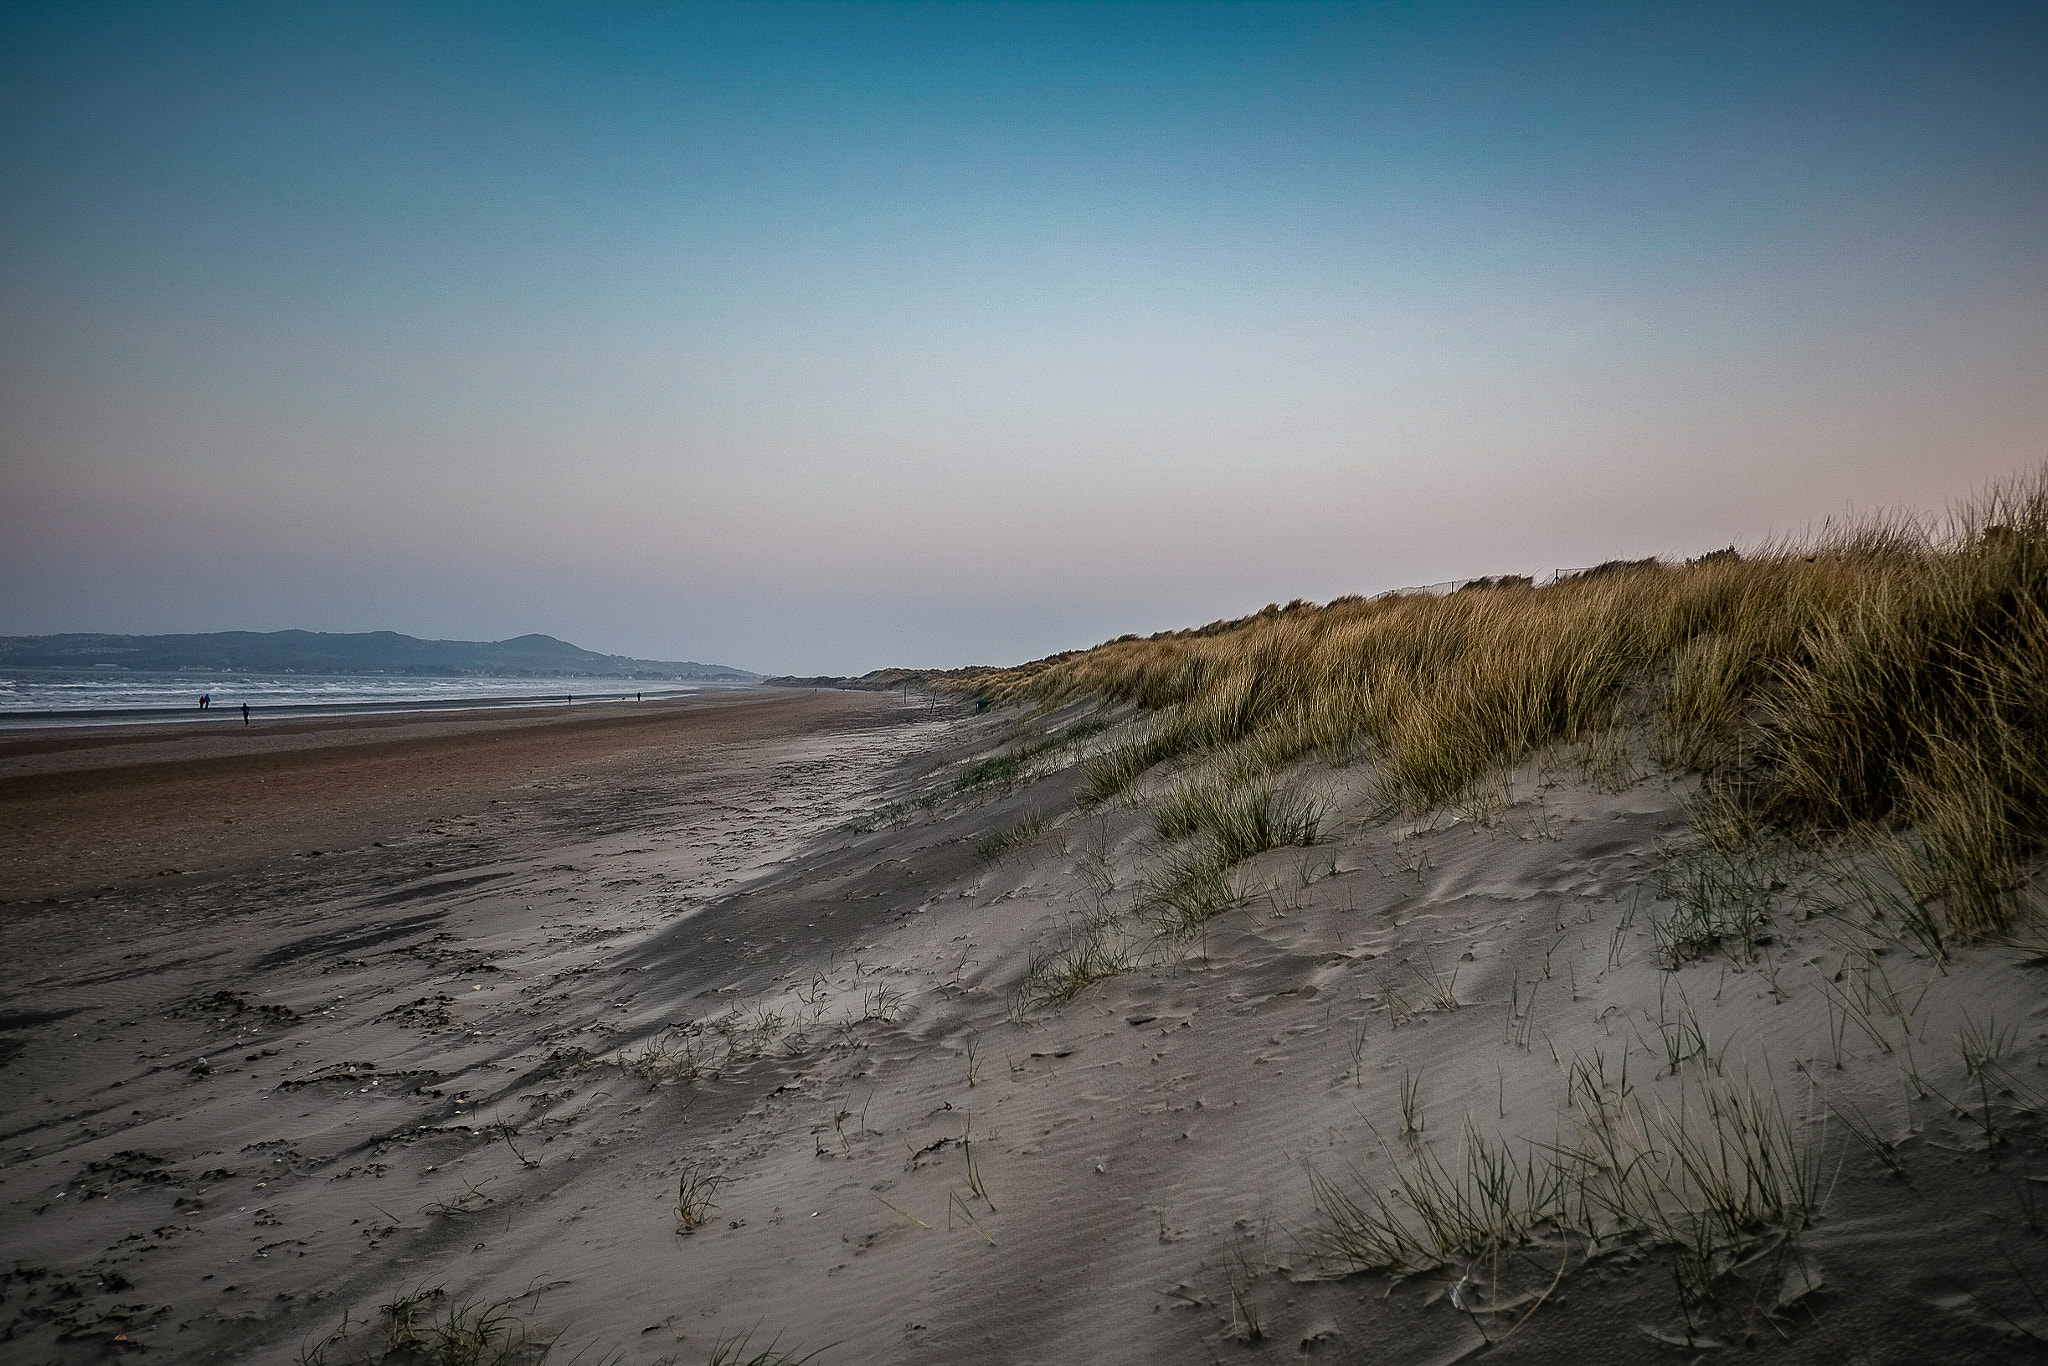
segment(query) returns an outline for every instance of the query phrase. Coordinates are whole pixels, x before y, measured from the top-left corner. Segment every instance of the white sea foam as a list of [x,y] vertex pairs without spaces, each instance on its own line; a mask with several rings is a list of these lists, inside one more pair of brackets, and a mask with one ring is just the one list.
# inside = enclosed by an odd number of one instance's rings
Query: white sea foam
[[209,694],[214,708],[260,707],[455,702],[528,698],[559,700],[567,696],[670,696],[697,691],[696,685],[615,678],[451,677],[292,675],[187,671],[171,672],[83,669],[19,671],[0,681],[0,718],[10,713],[155,708],[197,710],[200,695]]

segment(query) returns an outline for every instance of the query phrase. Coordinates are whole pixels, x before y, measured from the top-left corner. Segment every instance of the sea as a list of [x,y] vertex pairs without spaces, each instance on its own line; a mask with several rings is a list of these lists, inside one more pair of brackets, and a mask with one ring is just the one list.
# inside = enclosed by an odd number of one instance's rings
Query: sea
[[[212,719],[249,704],[252,713],[304,715],[337,712],[457,708],[508,705],[520,702],[555,703],[669,697],[700,691],[705,685],[683,682],[602,678],[271,674],[191,671],[150,672],[115,669],[21,669],[0,677],[0,725],[82,723],[121,720]],[[198,709],[202,693],[211,697],[209,711]]]

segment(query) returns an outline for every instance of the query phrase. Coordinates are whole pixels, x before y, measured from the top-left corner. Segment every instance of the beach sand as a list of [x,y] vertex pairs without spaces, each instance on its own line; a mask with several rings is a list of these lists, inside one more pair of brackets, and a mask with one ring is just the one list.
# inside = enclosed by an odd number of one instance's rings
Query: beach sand
[[[1486,802],[1413,820],[1383,810],[1369,766],[1297,773],[1329,804],[1321,843],[1266,853],[1237,870],[1242,903],[1183,944],[1130,940],[1128,964],[1061,1005],[1019,996],[1032,965],[1119,920],[1162,854],[1143,801],[1083,815],[1071,804],[1086,748],[1053,753],[1020,783],[955,790],[973,762],[1053,723],[866,694],[761,691],[649,710],[289,726],[211,738],[113,736],[1,752],[7,821],[0,1330],[8,1360],[339,1361],[384,1337],[382,1306],[423,1291],[426,1317],[490,1302],[596,1360],[701,1362],[739,1333],[843,1362],[1528,1361],[1532,1362],[2028,1360],[2048,1337],[2048,1249],[2041,1232],[2042,968],[2013,948],[1964,948],[1945,964],[1866,933],[1789,864],[1755,952],[1725,947],[1669,970],[1670,874],[1689,785],[1648,770],[1594,780],[1566,753],[1531,762]],[[1813,1174],[1816,1218],[1795,1240],[1770,1232],[1724,1252],[1711,1298],[1683,1295],[1667,1250],[1538,1233],[1511,1254],[1407,1277],[1339,1274],[1311,1176],[1384,1190],[1414,1170],[1467,1171],[1474,1133],[1530,1159],[1596,1111],[1697,1116],[1735,1094],[1765,1097]],[[1047,828],[990,858],[982,840],[1037,815]],[[1881,1147],[1855,1142],[1837,1115],[1859,1116]]]
[[254,867],[280,854],[339,851],[482,805],[545,809],[552,793],[596,783],[634,785],[686,764],[701,745],[748,742],[815,728],[829,718],[862,710],[857,694],[708,691],[673,701],[256,721],[22,731],[0,736],[0,902],[94,894],[150,877]]

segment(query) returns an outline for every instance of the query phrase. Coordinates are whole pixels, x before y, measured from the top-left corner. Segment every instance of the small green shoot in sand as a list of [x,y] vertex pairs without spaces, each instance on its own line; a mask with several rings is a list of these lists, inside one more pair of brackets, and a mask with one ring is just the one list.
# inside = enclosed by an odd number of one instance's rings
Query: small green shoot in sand
[[517,1125],[509,1122],[503,1122],[496,1126],[496,1130],[512,1154],[524,1169],[534,1169],[540,1165],[538,1159],[532,1158],[519,1148],[516,1141],[518,1133]]
[[1261,1342],[1266,1336],[1264,1318],[1256,1297],[1253,1284],[1258,1274],[1245,1257],[1241,1248],[1233,1247],[1228,1274],[1232,1319],[1223,1331],[1226,1337],[1249,1346]]
[[996,1238],[982,1226],[978,1217],[958,1190],[948,1190],[947,1231],[955,1229],[954,1217],[957,1212],[962,1221],[988,1245],[992,1247],[997,1245]]
[[1830,1102],[1829,1111],[1863,1148],[1893,1176],[1902,1181],[1908,1181],[1908,1174],[1895,1144],[1880,1135],[1875,1126],[1856,1107]]
[[800,1366],[821,1356],[831,1345],[798,1356],[797,1349],[779,1349],[779,1335],[763,1348],[756,1349],[751,1345],[755,1329],[737,1335],[719,1338],[705,1366]]
[[679,1177],[674,1206],[677,1233],[689,1234],[705,1224],[714,1205],[712,1197],[718,1189],[726,1183],[726,1178],[711,1173],[700,1163],[686,1163]]
[[1001,859],[1006,853],[1029,844],[1049,829],[1049,823],[1042,812],[1034,810],[1015,824],[992,832],[981,839],[976,846],[976,855],[982,862],[992,864]]
[[451,1300],[441,1286],[423,1287],[381,1306],[381,1321],[357,1322],[346,1316],[340,1326],[321,1341],[306,1348],[295,1358],[297,1366],[488,1366],[541,1366],[549,1357],[555,1340],[528,1321],[537,1308],[537,1296],[525,1295],[497,1301],[459,1302]]
[[1094,983],[1122,975],[1135,965],[1135,952],[1129,928],[1107,914],[1070,921],[1053,944],[1036,947],[1029,957],[1017,1000],[1020,1006],[1053,1005],[1065,1003]]
[[1425,988],[1426,998],[1432,1008],[1441,1011],[1456,1010],[1460,1004],[1456,992],[1456,984],[1459,968],[1455,964],[1447,975],[1437,969],[1431,956],[1424,952],[1425,967],[1418,967],[1411,962],[1409,966]]
[[978,1164],[974,1154],[971,1132],[972,1114],[967,1119],[961,1142],[966,1166],[966,1180],[970,1192],[987,1205],[992,1213],[996,1208],[989,1196]]
[[968,793],[991,787],[1008,790],[1047,766],[1036,761],[1073,748],[1108,729],[1112,723],[1100,717],[1087,717],[1069,724],[1049,734],[1024,739],[1013,748],[970,765],[955,781],[955,792]]
[[493,1205],[496,1199],[482,1189],[496,1178],[485,1178],[482,1182],[472,1183],[464,1180],[465,1191],[462,1195],[448,1200],[431,1203],[423,1207],[421,1212],[431,1216],[453,1216],[479,1213]]
[[1402,1024],[1416,1017],[1417,1012],[1414,1006],[1399,989],[1382,978],[1378,982],[1381,997],[1389,1016],[1390,1026],[1398,1028]]
[[1668,1003],[1669,978],[1659,981],[1658,1014],[1649,1020],[1656,1028],[1667,1075],[1676,1076],[1687,1061],[1696,1061],[1709,1072],[1719,1070],[1719,1059],[1710,1042],[1706,1029],[1681,986],[1678,992],[1681,1005],[1675,1009]]
[[688,1033],[679,1033],[671,1029],[650,1040],[636,1053],[620,1055],[619,1064],[623,1070],[654,1088],[668,1082],[697,1080],[707,1069],[706,1063],[700,1059],[697,1039]]
[[1672,970],[1725,944],[1734,946],[1744,962],[1754,958],[1760,945],[1768,941],[1773,899],[1787,885],[1776,877],[1774,863],[1767,851],[1755,844],[1733,854],[1707,846],[1669,856],[1659,876],[1659,892],[1674,904],[1668,915],[1651,921],[1661,964]]
[[1209,921],[1242,903],[1244,895],[1229,874],[1229,864],[1220,860],[1210,846],[1176,849],[1146,880],[1140,896],[1140,912],[1162,938],[1171,943],[1198,938]]
[[2001,1030],[1992,1016],[1981,1024],[1966,1015],[1957,1037],[1958,1054],[1965,1067],[1967,1077],[1976,1080],[2013,1049],[2017,1031],[2009,1028]]
[[903,990],[893,987],[881,986],[869,988],[865,993],[860,1020],[865,1021],[888,1022],[895,1020],[901,1013],[907,1001],[907,995]]

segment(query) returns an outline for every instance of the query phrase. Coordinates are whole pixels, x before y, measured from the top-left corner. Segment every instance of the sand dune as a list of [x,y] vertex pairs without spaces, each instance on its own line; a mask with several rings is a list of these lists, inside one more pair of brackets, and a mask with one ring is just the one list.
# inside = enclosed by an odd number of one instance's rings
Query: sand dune
[[[222,848],[220,874],[119,884],[96,901],[7,907],[8,1128],[0,1221],[10,1359],[72,1361],[127,1347],[167,1360],[342,1361],[387,1341],[383,1306],[425,1290],[419,1321],[500,1300],[527,1330],[627,1362],[704,1361],[740,1333],[835,1361],[1146,1362],[1323,1359],[1352,1361],[2021,1360],[2048,1339],[2048,1255],[2039,1220],[2040,966],[2015,948],[1960,948],[1945,964],[1869,923],[1855,880],[1792,855],[1712,867],[1685,846],[1687,783],[1639,765],[1595,781],[1564,748],[1526,764],[1484,801],[1415,821],[1386,813],[1369,767],[1289,771],[1326,806],[1316,843],[1267,852],[1234,871],[1236,904],[1181,943],[1148,938],[1129,908],[1170,851],[1153,826],[1166,772],[1094,815],[1074,809],[1079,760],[1121,732],[1049,750],[1000,781],[958,789],[977,763],[1071,718],[960,713],[873,696],[800,694],[748,731],[582,759],[566,738],[532,757],[525,795],[494,808],[504,769],[444,788],[440,815],[415,819],[412,793],[356,807],[357,835],[312,859]],[[1696,1257],[1620,1220],[1593,1236],[1552,1219],[1474,1251],[1431,1240],[1415,1192],[1467,1192],[1491,1152],[1540,1177],[1598,1138],[1661,1200],[1662,1228],[1698,1234]],[[1707,1218],[1715,1174],[1742,1174],[1743,1133],[1746,1114],[1796,1216]],[[1756,902],[1747,942],[1680,943],[1689,877],[1720,877]],[[1330,1217],[1407,1183],[1385,1207],[1415,1244],[1398,1277],[1367,1269]],[[1101,979],[1058,1001],[1056,966],[1085,950]]]

